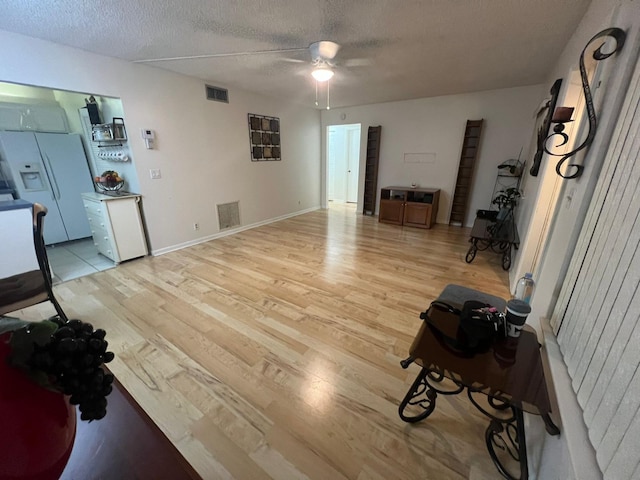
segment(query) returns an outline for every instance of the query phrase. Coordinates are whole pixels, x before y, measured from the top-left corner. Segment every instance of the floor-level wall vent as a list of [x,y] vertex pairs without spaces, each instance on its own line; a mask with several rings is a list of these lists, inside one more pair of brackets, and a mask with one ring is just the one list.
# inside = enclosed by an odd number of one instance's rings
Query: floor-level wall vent
[[220,87],[211,86],[209,85],[205,85],[206,89],[206,98],[209,100],[227,103],[229,102],[228,90]]
[[239,211],[239,201],[229,202],[231,203],[219,204],[217,206],[218,217],[219,223],[219,229],[222,230],[236,227],[240,226]]

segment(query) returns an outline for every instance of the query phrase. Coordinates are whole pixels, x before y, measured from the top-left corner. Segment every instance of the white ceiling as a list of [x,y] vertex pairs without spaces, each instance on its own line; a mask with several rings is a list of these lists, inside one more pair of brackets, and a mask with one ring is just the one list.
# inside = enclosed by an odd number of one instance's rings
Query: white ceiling
[[[76,0],[2,0],[0,29],[23,34],[131,61],[167,57],[303,47],[319,40],[331,40],[343,45],[337,56],[336,74],[331,83],[331,107],[358,105],[535,84],[543,81],[589,5],[590,0],[221,0],[116,0],[98,1]],[[292,53],[255,55],[149,63],[160,67],[200,78],[215,85],[229,88],[232,101],[234,87],[291,100],[313,106],[315,93],[308,50]],[[370,66],[346,67],[344,61],[355,58],[371,60]],[[306,63],[288,62],[286,58],[300,59]]]

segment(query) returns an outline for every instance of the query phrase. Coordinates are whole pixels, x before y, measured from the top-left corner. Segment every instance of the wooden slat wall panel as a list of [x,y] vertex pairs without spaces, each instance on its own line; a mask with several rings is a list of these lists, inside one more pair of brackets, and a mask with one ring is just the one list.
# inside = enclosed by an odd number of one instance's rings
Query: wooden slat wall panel
[[640,457],[637,447],[640,443],[640,65],[636,70],[615,131],[574,256],[554,313],[553,323],[558,333],[558,339],[578,400],[584,411],[584,419],[589,431],[589,437],[597,453],[597,459],[606,479],[618,480],[640,478]]

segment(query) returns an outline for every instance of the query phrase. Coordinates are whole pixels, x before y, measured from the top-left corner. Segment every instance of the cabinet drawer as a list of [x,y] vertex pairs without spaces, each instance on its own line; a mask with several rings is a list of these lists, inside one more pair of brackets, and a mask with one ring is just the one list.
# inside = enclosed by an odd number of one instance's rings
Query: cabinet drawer
[[103,206],[102,202],[94,202],[84,199],[83,202],[84,202],[85,210],[87,211],[87,215],[104,218],[106,211],[105,207]]
[[116,262],[120,262],[117,253],[109,236],[106,236],[100,232],[95,232],[93,236],[94,240],[94,243],[98,249],[99,252],[105,256]]
[[92,229],[96,228],[100,228],[106,230],[104,231],[108,231],[108,225],[104,217],[93,214],[94,213],[87,212],[87,218]]
[[96,238],[105,240],[105,239],[111,242],[111,236],[108,230],[100,225],[98,224],[90,224],[92,235],[93,236],[95,240]]

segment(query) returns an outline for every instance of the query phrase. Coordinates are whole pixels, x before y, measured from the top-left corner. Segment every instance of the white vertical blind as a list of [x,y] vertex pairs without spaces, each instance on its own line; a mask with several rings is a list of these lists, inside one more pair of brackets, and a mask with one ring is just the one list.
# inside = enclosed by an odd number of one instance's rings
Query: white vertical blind
[[553,323],[579,403],[582,407],[590,439],[597,453],[597,461],[606,479],[618,480],[640,478],[640,196],[640,66],[637,65],[622,109],[578,244],[553,316]]

